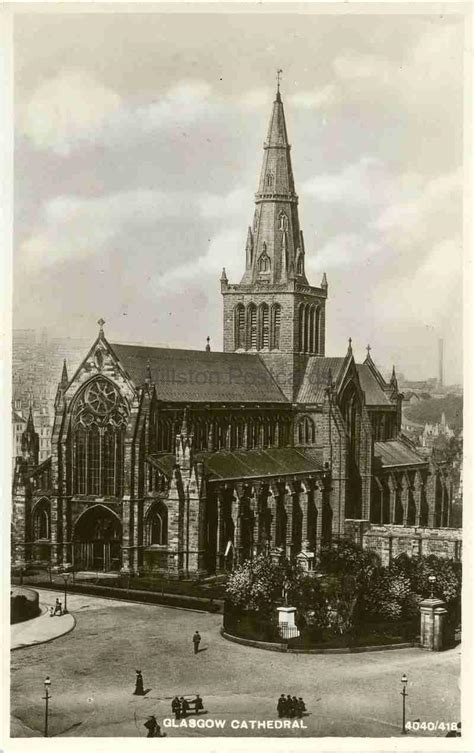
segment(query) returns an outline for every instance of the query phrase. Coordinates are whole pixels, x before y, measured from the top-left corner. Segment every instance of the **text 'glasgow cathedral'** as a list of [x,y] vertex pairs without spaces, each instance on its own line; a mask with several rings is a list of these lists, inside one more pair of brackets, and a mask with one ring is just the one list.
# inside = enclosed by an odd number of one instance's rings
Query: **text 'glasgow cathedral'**
[[71,380],[65,367],[57,390],[51,457],[38,465],[38,438],[30,414],[13,480],[12,563],[43,562],[86,570],[141,572],[150,568],[181,578],[223,572],[259,551],[292,557],[318,551],[322,545],[345,535],[378,552],[385,563],[401,552],[442,554],[460,558],[460,532],[450,528],[452,485],[447,468],[420,454],[401,433],[401,400],[394,371],[388,384],[374,365],[369,351],[363,364],[355,364],[351,347],[340,357],[325,357],[325,324],[328,283],[324,274],[319,288],[310,284],[305,273],[305,254],[282,101],[278,89],[272,111],[254,213],[245,248],[245,271],[240,284],[231,284],[223,271],[220,283],[224,306],[224,352],[181,350],[109,343],[103,332],[103,321],[96,341]]

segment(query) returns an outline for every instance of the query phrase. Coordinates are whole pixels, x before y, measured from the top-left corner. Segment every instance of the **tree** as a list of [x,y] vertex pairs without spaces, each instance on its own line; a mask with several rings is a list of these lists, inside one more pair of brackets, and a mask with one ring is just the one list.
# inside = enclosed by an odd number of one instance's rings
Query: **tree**
[[288,585],[288,599],[292,598],[295,583],[301,572],[300,567],[285,560],[281,563],[275,563],[269,555],[261,554],[251,559],[247,559],[234,570],[229,576],[226,587],[226,595],[234,606],[249,610],[268,611],[277,603],[281,603],[284,584]]

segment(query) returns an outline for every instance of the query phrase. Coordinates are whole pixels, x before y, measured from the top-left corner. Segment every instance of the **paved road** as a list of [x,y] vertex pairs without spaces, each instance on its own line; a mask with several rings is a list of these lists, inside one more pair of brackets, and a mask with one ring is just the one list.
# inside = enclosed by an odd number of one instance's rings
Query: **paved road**
[[[148,714],[154,713],[160,721],[170,717],[171,696],[201,693],[208,711],[202,718],[208,725],[224,719],[225,728],[167,728],[168,737],[211,735],[369,736],[380,737],[399,735],[401,711],[400,678],[404,671],[408,676],[407,720],[456,722],[459,718],[459,648],[438,654],[415,649],[356,654],[326,655],[294,655],[269,652],[228,642],[219,635],[221,616],[70,594],[67,605],[77,619],[76,628],[70,633],[46,644],[29,647],[12,653],[12,737],[42,736],[44,722],[43,679],[48,674],[52,681],[52,699],[50,703],[50,734],[56,736],[145,736],[144,722]],[[304,697],[309,713],[303,720],[306,729],[293,730],[251,729],[250,721],[276,720],[276,699],[281,692]],[[148,692],[145,697],[133,696],[135,669],[141,669]],[[203,637],[200,654],[194,655],[191,638],[197,628]],[[231,724],[240,725],[245,720],[250,728],[232,729]]]

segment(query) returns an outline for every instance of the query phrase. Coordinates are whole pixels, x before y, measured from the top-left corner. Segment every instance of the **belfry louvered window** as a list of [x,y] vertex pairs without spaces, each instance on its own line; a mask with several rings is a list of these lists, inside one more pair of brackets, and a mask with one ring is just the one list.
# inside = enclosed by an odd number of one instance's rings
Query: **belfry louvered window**
[[248,329],[247,334],[247,347],[253,349],[257,349],[257,310],[255,304],[249,304],[247,311],[247,325]]
[[240,349],[245,348],[245,310],[243,304],[239,304],[235,307],[234,318],[235,336],[234,334],[235,349]]
[[260,327],[259,348],[269,348],[269,310],[268,305],[265,303],[260,305]]
[[275,304],[272,308],[271,345],[272,349],[280,349],[280,339],[281,317],[281,308],[279,304]]

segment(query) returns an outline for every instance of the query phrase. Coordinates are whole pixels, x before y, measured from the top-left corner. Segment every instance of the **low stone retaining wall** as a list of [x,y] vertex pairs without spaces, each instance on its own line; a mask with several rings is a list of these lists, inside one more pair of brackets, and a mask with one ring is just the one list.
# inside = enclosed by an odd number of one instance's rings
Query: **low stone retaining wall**
[[302,649],[290,648],[288,644],[284,643],[272,643],[253,640],[232,635],[226,632],[221,627],[220,632],[223,638],[232,642],[265,650],[299,654],[336,654],[357,653],[378,651],[402,649],[411,648],[420,646],[419,642],[412,642],[361,647],[326,648]]
[[29,620],[39,616],[41,611],[39,605],[39,597],[37,592],[32,589],[23,587],[14,587],[11,591],[11,602],[10,623],[15,624]]
[[[85,583],[68,583],[68,593],[75,593],[88,594],[120,600],[154,604],[179,608],[219,613],[223,613],[223,601],[215,599],[208,599],[183,595],[133,589],[128,589]],[[35,583],[40,588],[55,590],[61,590],[60,586],[47,582]]]

